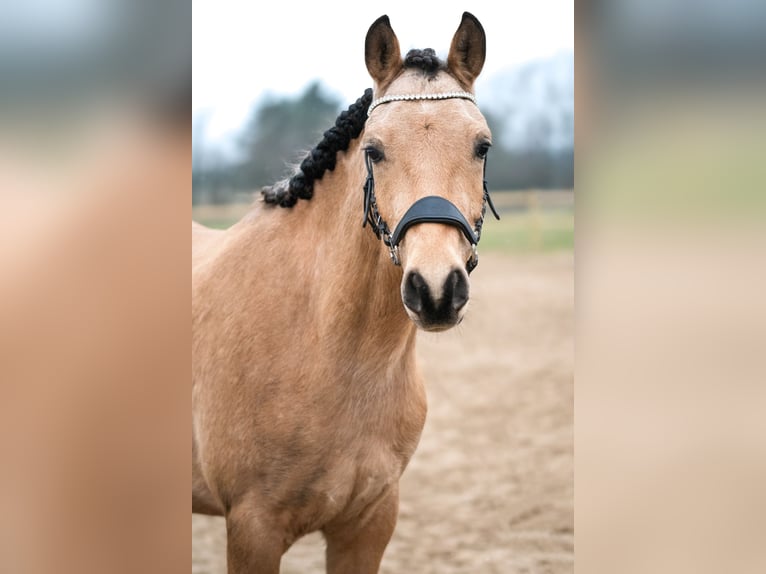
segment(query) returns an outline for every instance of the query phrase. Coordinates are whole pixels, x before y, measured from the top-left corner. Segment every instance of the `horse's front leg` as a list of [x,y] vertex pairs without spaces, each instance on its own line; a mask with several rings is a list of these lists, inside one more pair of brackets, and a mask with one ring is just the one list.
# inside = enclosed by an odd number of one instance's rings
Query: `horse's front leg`
[[255,505],[244,502],[240,502],[231,509],[226,515],[227,539],[227,556],[228,574],[279,574],[281,558],[286,549],[284,536],[274,526],[274,521],[264,516]]
[[397,485],[378,503],[370,513],[365,513],[357,520],[324,530],[327,546],[326,558],[327,564],[327,574],[374,574],[378,572],[385,549],[394,531],[397,518],[399,501]]

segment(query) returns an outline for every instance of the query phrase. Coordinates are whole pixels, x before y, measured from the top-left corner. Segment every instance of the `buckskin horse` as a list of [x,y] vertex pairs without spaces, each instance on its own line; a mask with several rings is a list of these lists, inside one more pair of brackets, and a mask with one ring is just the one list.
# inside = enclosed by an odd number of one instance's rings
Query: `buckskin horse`
[[320,529],[326,540],[327,572],[362,574],[377,572],[397,519],[399,480],[417,446],[426,416],[426,393],[415,360],[416,330],[443,331],[462,321],[469,298],[469,274],[478,262],[476,249],[487,205],[493,210],[483,175],[492,136],[473,96],[473,85],[484,64],[486,40],[482,26],[472,14],[464,13],[444,63],[431,49],[410,51],[404,59],[387,15],[372,23],[365,40],[365,62],[375,87],[344,111],[291,177],[262,190],[262,198],[242,220],[223,232],[193,223],[192,390],[192,512],[226,516],[228,571],[278,573],[282,556],[299,537]]

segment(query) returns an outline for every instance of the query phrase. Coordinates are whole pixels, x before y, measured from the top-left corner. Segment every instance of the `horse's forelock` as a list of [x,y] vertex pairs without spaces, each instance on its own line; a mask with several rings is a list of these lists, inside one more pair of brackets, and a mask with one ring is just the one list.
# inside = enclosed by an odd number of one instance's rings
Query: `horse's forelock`
[[443,70],[446,70],[446,63],[437,56],[434,50],[430,48],[424,49],[413,49],[409,51],[405,57],[403,64],[405,69],[418,69],[429,75],[434,75]]

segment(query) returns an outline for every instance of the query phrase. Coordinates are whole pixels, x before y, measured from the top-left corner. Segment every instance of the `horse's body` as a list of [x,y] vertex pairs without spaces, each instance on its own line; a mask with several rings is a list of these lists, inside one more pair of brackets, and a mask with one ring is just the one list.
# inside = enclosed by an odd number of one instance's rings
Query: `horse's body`
[[[426,417],[425,389],[415,363],[416,324],[439,331],[460,321],[464,302],[455,303],[452,291],[467,290],[467,276],[463,268],[471,248],[456,227],[441,224],[412,226],[402,244],[402,268],[392,265],[387,251],[369,229],[362,228],[361,187],[367,174],[362,148],[371,144],[365,133],[337,155],[337,166],[314,183],[315,201],[299,201],[289,210],[260,203],[241,221],[226,231],[212,231],[193,223],[193,352],[193,511],[227,517],[229,571],[278,573],[281,556],[299,536],[320,529],[327,539],[327,572],[376,573],[397,520],[399,479],[416,448]],[[445,71],[431,78],[403,73],[396,43],[398,76],[389,58],[366,56],[378,93],[390,88],[442,92],[467,87]],[[460,128],[427,123],[442,111],[472,115],[477,126],[484,121],[471,102],[457,99],[444,102],[418,102],[418,125],[397,127],[406,139],[423,130],[450,139]],[[415,198],[437,190],[411,189],[407,199],[394,196],[395,182],[378,166],[380,176],[378,200],[394,222]],[[386,53],[396,41],[385,18],[371,27],[366,48],[369,53],[383,40]],[[475,215],[481,208],[481,196],[460,183],[453,202],[461,211]],[[421,170],[408,176],[422,188],[445,179],[425,162]],[[434,319],[427,316],[426,300],[439,302],[446,311]],[[367,121],[367,133],[386,116],[382,107]],[[466,15],[460,29],[482,30],[474,18]],[[465,180],[480,175],[481,164],[472,162]],[[382,123],[373,142],[387,137]],[[385,152],[394,166],[394,147]],[[407,103],[389,104],[392,110]],[[423,303],[412,303],[420,293]]]

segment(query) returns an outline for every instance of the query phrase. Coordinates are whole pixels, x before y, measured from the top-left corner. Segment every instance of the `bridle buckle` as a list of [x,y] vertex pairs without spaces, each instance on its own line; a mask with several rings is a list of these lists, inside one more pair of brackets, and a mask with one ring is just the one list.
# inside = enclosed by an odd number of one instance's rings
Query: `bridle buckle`
[[399,252],[398,245],[392,245],[394,246],[389,246],[390,256],[391,259],[394,265],[398,266],[401,265],[401,261],[399,257]]

